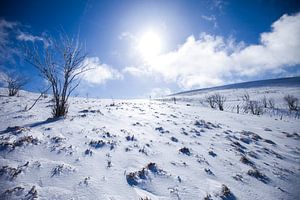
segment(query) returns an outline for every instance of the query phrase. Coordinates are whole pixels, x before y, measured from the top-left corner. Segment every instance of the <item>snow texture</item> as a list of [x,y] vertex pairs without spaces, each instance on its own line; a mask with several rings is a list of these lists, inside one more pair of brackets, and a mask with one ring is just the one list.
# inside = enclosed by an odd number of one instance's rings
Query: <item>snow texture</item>
[[[259,87],[221,89],[217,91],[227,97],[224,111],[209,108],[206,104],[196,103],[208,93],[196,92],[192,95],[187,93],[174,96],[178,98],[189,98],[188,102],[180,99],[177,103],[151,100],[115,100],[76,98],[70,98],[70,109],[67,117],[54,120],[49,118],[51,114],[51,96],[44,98],[30,111],[24,111],[25,107],[32,104],[39,94],[22,91],[18,97],[8,97],[4,88],[0,88],[0,199],[168,199],[225,199],[229,200],[240,199],[258,200],[279,199],[299,199],[300,177],[300,121],[296,114],[288,111],[282,99],[285,94],[291,94],[299,97],[299,83],[282,86],[267,84]],[[270,110],[259,116],[246,113],[237,113],[231,108],[238,103],[242,104],[241,95],[249,92],[250,98],[259,99],[263,96],[274,99],[276,106],[281,109],[276,114]],[[217,92],[211,88],[210,93]]]

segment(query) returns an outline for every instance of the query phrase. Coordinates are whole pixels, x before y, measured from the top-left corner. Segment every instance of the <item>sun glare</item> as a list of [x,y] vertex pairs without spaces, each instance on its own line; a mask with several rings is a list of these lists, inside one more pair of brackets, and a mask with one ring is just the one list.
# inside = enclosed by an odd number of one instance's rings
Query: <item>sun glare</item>
[[138,49],[139,51],[145,59],[150,59],[156,56],[161,52],[162,46],[162,42],[159,34],[155,32],[151,31],[147,31],[149,32],[144,33],[140,39],[138,45]]

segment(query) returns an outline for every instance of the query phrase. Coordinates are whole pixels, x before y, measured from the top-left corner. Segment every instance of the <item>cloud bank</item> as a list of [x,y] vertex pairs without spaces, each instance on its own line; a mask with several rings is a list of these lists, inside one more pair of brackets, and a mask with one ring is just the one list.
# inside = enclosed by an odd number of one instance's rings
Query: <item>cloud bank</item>
[[145,75],[145,73],[161,77],[167,82],[176,82],[181,88],[188,89],[195,87],[205,87],[223,84],[235,77],[254,77],[262,73],[271,73],[275,74],[284,71],[290,67],[300,64],[300,58],[299,54],[300,50],[300,13],[293,15],[284,15],[272,24],[270,32],[265,32],[260,35],[260,41],[258,44],[246,45],[242,42],[237,42],[232,38],[226,39],[220,36],[216,36],[204,33],[197,39],[193,36],[188,37],[185,43],[177,49],[173,51],[156,57],[142,66],[125,68],[123,71],[131,74],[137,76]]
[[83,62],[83,66],[86,66],[91,69],[83,73],[82,78],[85,81],[90,84],[96,84],[101,85],[99,84],[104,84],[109,80],[118,80],[123,79],[123,75],[117,70],[106,64],[101,63],[99,58],[97,57],[87,57]]

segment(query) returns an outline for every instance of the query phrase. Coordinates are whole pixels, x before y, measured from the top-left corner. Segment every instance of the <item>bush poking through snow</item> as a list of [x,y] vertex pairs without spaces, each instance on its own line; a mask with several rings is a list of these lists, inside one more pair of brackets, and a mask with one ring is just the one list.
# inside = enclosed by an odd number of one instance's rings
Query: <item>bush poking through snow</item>
[[176,142],[178,142],[178,139],[172,136],[171,139],[171,141]]
[[208,194],[204,197],[204,200],[212,200],[211,196],[212,195]]
[[207,122],[203,120],[196,120],[194,124],[196,126],[199,128],[213,129],[214,128],[221,128],[218,124],[214,124],[210,122]]
[[51,142],[53,143],[57,143],[55,144],[60,143],[66,139],[58,136],[55,136],[51,138]]
[[52,169],[52,172],[51,177],[55,176],[60,175],[65,172],[67,173],[75,171],[72,167],[64,164],[60,164],[62,165],[58,165]]
[[224,104],[226,100],[226,97],[222,95],[218,94],[220,93],[215,93],[217,94],[214,94],[214,99],[219,109],[219,110],[223,111],[224,109]]
[[18,74],[14,72],[11,72],[7,73],[2,73],[2,76],[0,77],[5,84],[6,84],[8,91],[9,96],[13,96],[17,95],[20,89],[28,83],[28,78],[23,75]]
[[263,106],[260,102],[256,101],[248,101],[245,106],[244,109],[245,112],[247,113],[249,110],[251,114],[256,115],[261,115],[263,112]]
[[36,189],[34,185],[30,190],[25,196],[25,199],[28,200],[33,200],[38,198],[38,194]]
[[211,108],[215,108],[218,107],[219,109],[219,110],[223,111],[224,109],[224,104],[226,100],[226,97],[218,93],[205,97],[205,101],[208,103]]
[[97,140],[99,141],[93,140],[91,141],[90,141],[89,145],[92,147],[98,149],[96,148],[100,148],[104,146],[105,146],[106,143],[102,140]]
[[150,163],[145,167],[148,168],[151,172],[156,173],[159,171],[157,166],[156,163],[151,163],[153,162]]
[[190,148],[184,147],[180,149],[179,148],[179,152],[186,155],[190,156],[191,154],[190,150],[188,149]]
[[32,137],[34,136],[24,136],[20,138],[19,139],[12,142],[1,142],[0,145],[0,151],[2,150],[6,150],[8,149],[13,150],[17,147],[20,147],[26,144],[30,144],[37,145],[38,143],[38,139],[34,138]]
[[214,174],[209,168],[205,168],[204,171],[209,175],[214,175]]
[[268,101],[269,108],[274,109],[275,107],[275,100],[273,98],[269,98]]
[[244,164],[252,166],[255,164],[245,156],[243,154],[240,159],[240,161]]
[[259,180],[263,182],[263,183],[267,183],[269,182],[269,178],[265,175],[259,171],[257,170],[259,169],[254,168],[249,170],[248,170],[247,174],[250,176],[254,177]]
[[131,136],[129,135],[125,137],[127,141],[137,141],[135,137],[134,136],[134,135]]
[[163,127],[156,127],[155,130],[158,131],[163,134],[165,133],[169,133],[170,132],[166,130],[165,131]]
[[216,103],[214,99],[214,96],[213,95],[205,97],[205,101],[208,103],[211,108],[215,109],[216,107]]
[[151,200],[151,198],[150,198],[146,196],[147,197],[141,197],[140,200]]
[[25,144],[25,143],[30,144],[32,144],[37,145],[38,143],[38,139],[34,138],[32,137],[34,136],[26,136],[22,137],[16,141],[14,142],[14,146],[21,146]]
[[13,180],[14,179],[28,166],[29,162],[28,162],[23,165],[17,167],[17,168],[6,166],[2,166],[4,167],[0,168],[0,176],[6,176],[9,180]]
[[298,98],[297,98],[292,95],[286,95],[284,98],[284,100],[286,103],[290,111],[295,111],[299,110],[299,102]]
[[[38,194],[36,189],[35,186],[32,186],[32,187],[24,197],[24,190],[26,189],[20,186],[16,186],[18,187],[13,187],[15,188],[5,190],[0,196],[2,200],[16,199],[17,196],[19,198],[17,199],[27,200],[31,200],[38,199]],[[23,195],[23,199],[22,197]]]
[[261,137],[257,134],[253,132],[249,131],[244,131],[244,129],[241,133],[241,134],[249,137],[253,140],[258,141],[262,139],[262,137]]
[[0,176],[6,175],[8,178],[8,179],[12,180],[16,178],[22,171],[23,170],[18,167],[19,168],[15,168],[7,166],[2,166],[4,167],[0,168]]
[[14,135],[17,135],[25,131],[29,130],[29,128],[27,128],[19,126],[15,126],[11,127],[6,127],[8,128],[4,131],[2,132],[5,133],[10,133]]
[[215,157],[217,156],[216,152],[215,154],[211,149],[208,153],[210,156]]
[[264,96],[261,101],[263,105],[264,108],[267,108],[268,106],[268,104],[266,96]]
[[224,184],[222,184],[222,187],[220,197],[225,200],[225,199],[229,199],[227,200],[231,199],[235,199],[229,188]]
[[245,102],[249,102],[250,101],[250,97],[249,93],[246,92],[242,97],[243,101]]
[[157,167],[156,163],[150,163],[145,166],[147,167],[141,168],[143,169],[135,172],[131,172],[125,176],[127,177],[126,178],[127,182],[130,186],[137,185],[144,180],[150,179],[149,178],[149,174],[150,172],[154,174],[164,174],[165,172]]
[[93,153],[92,150],[88,149],[86,149],[84,153],[86,155],[92,156]]
[[1,198],[9,200],[9,198],[10,200],[12,196],[20,196],[23,192],[25,188],[24,188],[20,186],[16,186],[18,187],[13,187],[15,188],[5,190],[0,196]]

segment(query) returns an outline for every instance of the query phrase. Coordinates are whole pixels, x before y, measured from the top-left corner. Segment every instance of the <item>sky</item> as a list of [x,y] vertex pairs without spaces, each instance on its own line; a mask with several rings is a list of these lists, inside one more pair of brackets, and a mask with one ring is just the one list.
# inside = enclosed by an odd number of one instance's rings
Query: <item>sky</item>
[[69,36],[79,36],[84,45],[88,56],[83,62],[94,69],[83,74],[81,83],[73,95],[106,98],[139,98],[160,96],[187,90],[247,81],[283,77],[300,76],[300,1],[284,0],[223,0],[125,0],[91,0],[87,1],[79,0],[29,0],[25,1],[15,0],[1,0],[0,15],[0,68],[1,72],[14,71],[30,77],[30,81],[24,88],[30,91],[40,91],[45,87],[45,83],[35,68],[22,59],[22,52],[19,48],[22,43],[28,43],[43,42],[46,37],[58,37],[58,32],[63,29]]

